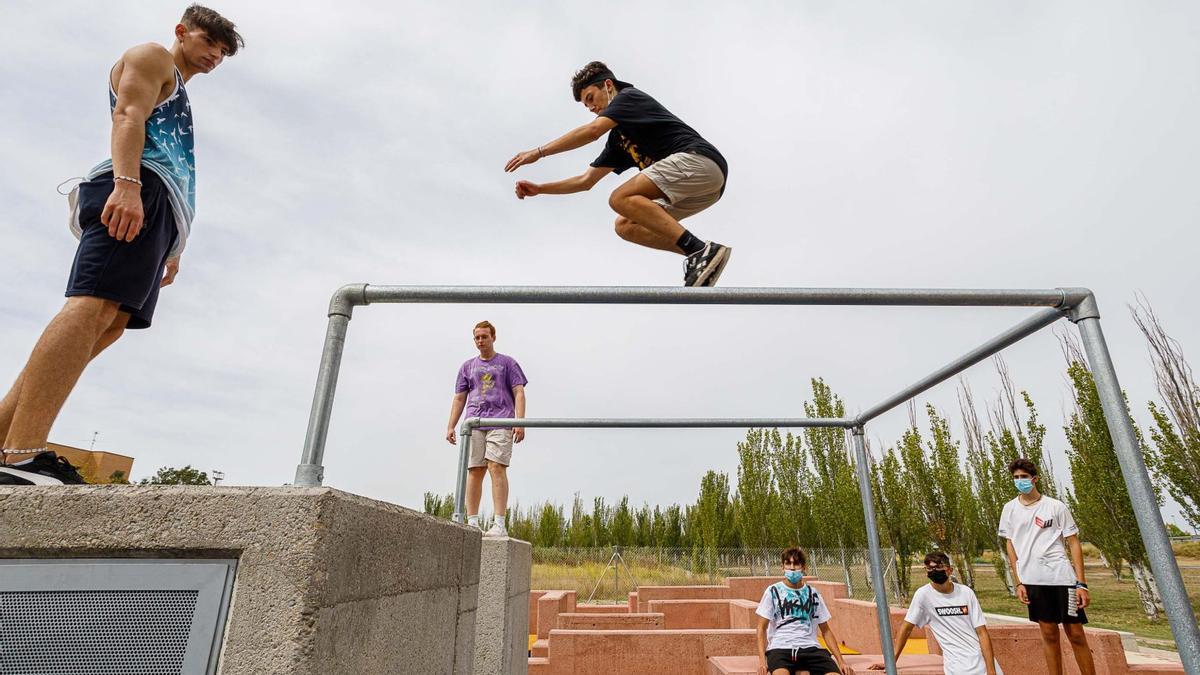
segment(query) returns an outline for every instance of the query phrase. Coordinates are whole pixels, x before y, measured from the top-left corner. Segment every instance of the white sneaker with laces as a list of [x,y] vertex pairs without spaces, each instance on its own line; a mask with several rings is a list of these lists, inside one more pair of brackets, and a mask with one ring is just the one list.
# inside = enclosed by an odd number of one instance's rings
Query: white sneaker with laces
[[492,526],[484,534],[485,537],[494,538],[503,538],[508,537],[508,535],[504,522],[498,519],[494,521]]

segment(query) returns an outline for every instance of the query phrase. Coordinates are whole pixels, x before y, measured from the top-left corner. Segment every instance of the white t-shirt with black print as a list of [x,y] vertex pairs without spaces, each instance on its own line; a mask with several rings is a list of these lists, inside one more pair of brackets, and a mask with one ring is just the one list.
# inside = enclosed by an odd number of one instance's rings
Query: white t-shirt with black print
[[790,588],[781,580],[766,589],[756,611],[757,615],[769,620],[767,635],[768,641],[767,649],[803,649],[820,646],[817,637],[818,626],[830,620],[831,615],[819,591],[807,584],[798,588]]
[[[921,628],[929,627],[942,650],[945,672],[957,675],[986,675],[987,671],[983,657],[981,645],[976,629],[987,624],[976,596],[970,587],[954,583],[951,593],[942,593],[928,583],[915,591],[904,621]],[[1003,675],[997,663],[996,674]]]

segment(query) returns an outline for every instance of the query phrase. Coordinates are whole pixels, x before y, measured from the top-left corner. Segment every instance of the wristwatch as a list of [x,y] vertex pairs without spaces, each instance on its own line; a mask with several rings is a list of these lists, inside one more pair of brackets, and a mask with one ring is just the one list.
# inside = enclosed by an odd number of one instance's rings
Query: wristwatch
[[1088,586],[1087,584],[1083,582],[1077,581],[1075,585],[1076,589],[1081,588],[1085,590],[1088,590]]

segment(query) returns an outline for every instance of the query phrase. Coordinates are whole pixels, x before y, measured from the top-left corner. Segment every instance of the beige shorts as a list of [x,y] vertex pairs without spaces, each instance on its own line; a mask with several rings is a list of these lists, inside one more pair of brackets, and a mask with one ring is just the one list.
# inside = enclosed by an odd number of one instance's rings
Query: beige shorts
[[510,465],[513,445],[513,433],[511,429],[498,429],[486,430],[477,429],[472,430],[468,468],[478,468],[487,466],[487,460],[506,466]]
[[642,172],[666,195],[666,199],[655,199],[677,221],[700,212],[716,203],[720,198],[725,179],[718,165],[708,157],[690,152],[676,153],[656,162]]

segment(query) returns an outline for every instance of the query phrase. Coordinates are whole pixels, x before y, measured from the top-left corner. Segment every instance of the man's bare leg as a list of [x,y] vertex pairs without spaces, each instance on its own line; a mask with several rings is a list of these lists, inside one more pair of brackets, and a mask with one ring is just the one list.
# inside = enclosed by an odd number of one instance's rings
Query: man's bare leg
[[616,218],[615,229],[618,236],[627,241],[647,247],[669,252],[680,253],[679,248],[674,244],[678,239],[672,240],[623,216]]
[[[0,443],[7,437],[15,413],[26,371],[22,370],[12,388],[0,403]],[[95,358],[122,335],[130,318],[130,314],[118,311],[117,316],[100,337],[93,349],[89,362]]]
[[489,460],[487,470],[491,480],[491,487],[494,511],[495,516],[498,522],[503,522],[505,517],[509,487],[506,472],[507,466]]
[[1092,654],[1089,648],[1084,628],[1082,624],[1075,623],[1062,625],[1069,641],[1077,664],[1082,675],[1094,675],[1096,671]]
[[[667,197],[647,176],[639,174],[616,189],[611,195],[609,201],[610,207],[620,215],[652,234],[654,238],[632,239],[621,233],[621,227],[618,220],[618,233],[629,241],[653,248],[684,254],[675,244],[684,233],[685,228],[654,200]],[[640,230],[629,230],[630,234],[635,237],[641,237]]]
[[1038,622],[1042,638],[1043,652],[1050,675],[1062,675],[1062,658],[1059,640],[1059,624]]
[[10,449],[28,449],[44,447],[54,421],[81,374],[118,318],[119,306],[116,302],[88,296],[69,297],[66,304],[45,329],[19,379],[19,386],[3,447]]
[[487,472],[486,467],[472,467],[468,469],[468,474],[466,488],[466,501],[467,517],[478,516],[482,492],[483,479]]

